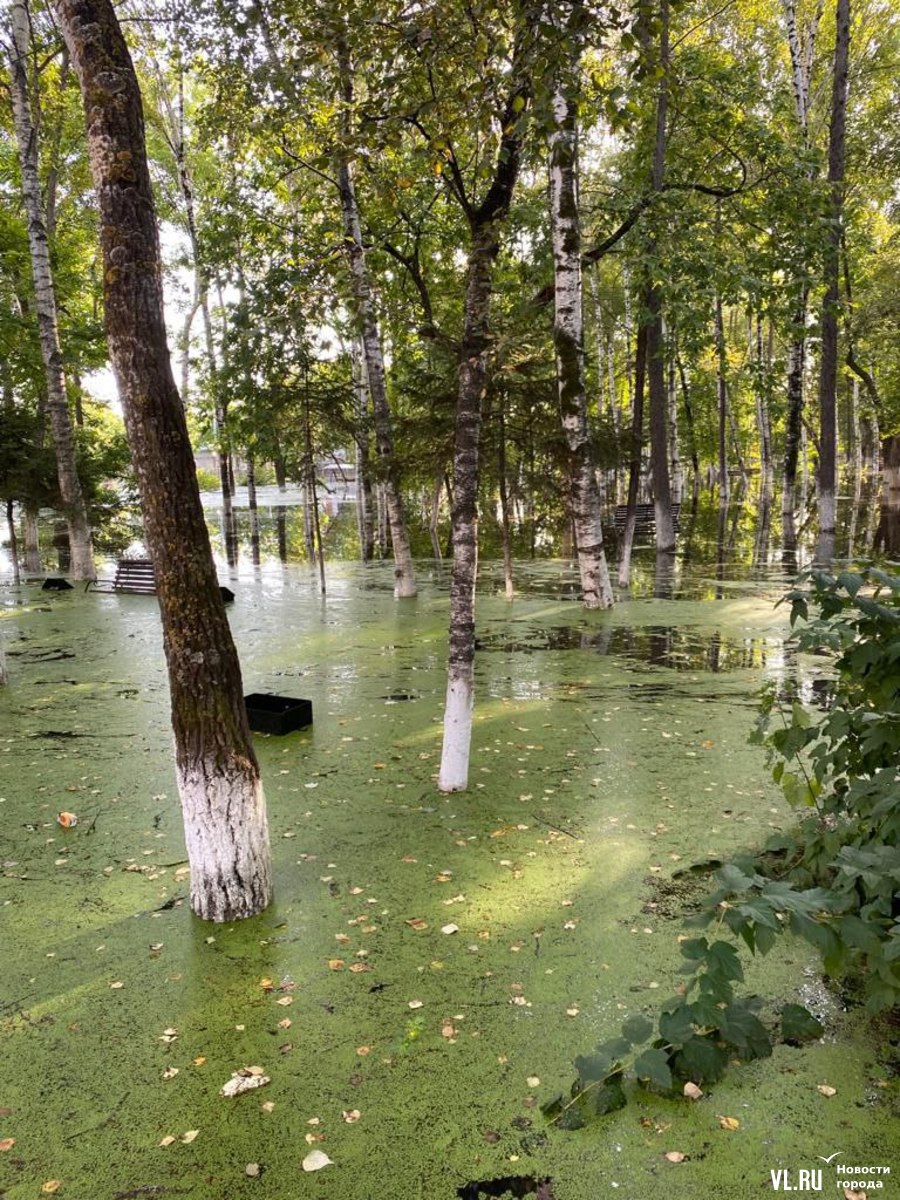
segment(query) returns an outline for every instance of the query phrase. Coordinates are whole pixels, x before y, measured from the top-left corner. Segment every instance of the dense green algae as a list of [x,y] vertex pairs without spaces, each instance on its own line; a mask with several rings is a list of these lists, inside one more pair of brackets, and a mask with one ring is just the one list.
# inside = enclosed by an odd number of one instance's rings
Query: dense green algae
[[[445,798],[436,792],[447,600],[438,570],[414,603],[394,604],[388,571],[334,568],[325,604],[305,571],[243,573],[232,618],[249,690],[277,690],[313,699],[315,727],[286,739],[258,739],[276,855],[277,903],[258,920],[212,929],[188,914],[180,820],[173,787],[158,620],[152,599],[73,594],[47,602],[25,587],[2,621],[12,679],[2,704],[2,1040],[7,1068],[0,1094],[0,1135],[16,1141],[0,1158],[0,1187],[8,1200],[35,1197],[50,1178],[71,1198],[185,1193],[195,1197],[450,1197],[468,1180],[521,1173],[553,1176],[558,1200],[615,1193],[661,1199],[684,1189],[738,1200],[770,1189],[770,1169],[807,1167],[839,1148],[848,1162],[890,1164],[896,1144],[875,1034],[823,993],[829,1033],[821,1043],[738,1069],[694,1106],[637,1092],[628,1108],[577,1134],[545,1128],[536,1104],[572,1082],[571,1059],[614,1031],[627,1013],[650,1010],[677,982],[679,927],[655,884],[697,859],[727,856],[790,820],[746,736],[759,682],[799,670],[784,648],[784,617],[771,609],[779,587],[697,582],[685,600],[629,600],[607,614],[587,614],[560,596],[558,567],[536,568],[512,607],[488,593],[479,599],[479,696],[470,792]],[[748,970],[748,987],[777,1002],[817,985],[807,948],[790,942]],[[259,1063],[273,1082],[235,1101],[217,1096],[232,1071]],[[313,1136],[335,1163],[315,1176],[299,1169]],[[78,812],[80,824],[66,832],[54,820],[60,808]],[[740,1120],[737,1132],[719,1128],[721,1114]],[[192,1143],[158,1144],[199,1129]],[[662,1157],[669,1149],[689,1156],[676,1166]]]

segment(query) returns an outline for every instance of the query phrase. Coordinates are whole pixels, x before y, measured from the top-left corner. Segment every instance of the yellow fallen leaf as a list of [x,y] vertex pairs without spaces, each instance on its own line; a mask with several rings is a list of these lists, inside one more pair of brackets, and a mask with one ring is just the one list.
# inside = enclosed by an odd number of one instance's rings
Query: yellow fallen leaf
[[335,935],[335,940],[342,944],[349,944],[351,940],[350,936],[343,933],[339,933]]
[[566,1014],[571,1017],[578,1017],[580,1010],[577,1006],[573,1006],[566,1009]]
[[260,1103],[260,1110],[267,1113],[271,1113],[274,1109],[275,1105],[275,1102],[270,1100]]
[[306,1143],[312,1145],[326,1140],[326,1135],[321,1133],[313,1133],[309,1132],[304,1135],[304,1139]]
[[328,960],[328,968],[333,971],[338,971],[343,969],[345,965],[344,960],[338,959]]
[[286,1029],[292,1027],[292,1019],[285,1017],[278,1022],[278,1027],[282,1029]]
[[354,1123],[360,1119],[361,1114],[359,1110],[355,1109],[351,1110],[342,1110],[342,1117],[346,1123]]
[[61,1180],[49,1180],[42,1184],[41,1191],[44,1194],[51,1194],[57,1192],[61,1185]]
[[0,1140],[0,1152],[5,1152],[10,1150],[15,1144],[16,1138],[4,1138]]
[[408,1007],[413,1010],[422,1008],[424,1003],[420,1000],[412,1000],[408,1002]]
[[703,1095],[702,1090],[695,1084],[690,1081],[684,1084],[683,1095],[688,1098],[695,1100],[699,1100]]
[[406,925],[418,931],[422,931],[428,929],[428,922],[421,918],[414,918],[405,920]]
[[719,1116],[719,1124],[721,1128],[730,1131],[736,1131],[740,1126],[740,1121],[734,1117],[726,1116]]
[[352,964],[349,968],[351,973],[363,973],[372,971],[373,968],[369,964],[360,962]]
[[537,1075],[533,1075],[528,1077],[526,1081],[529,1088],[534,1088],[540,1086],[540,1079]]
[[293,1004],[293,997],[289,995],[280,997],[277,1001],[276,999],[276,1004],[280,1006],[287,1006]]
[[670,1151],[663,1154],[666,1160],[672,1163],[681,1163],[685,1160],[686,1156],[684,1153],[677,1151]]
[[332,1161],[324,1152],[316,1150],[309,1153],[302,1162],[302,1169],[306,1172],[310,1172],[317,1171],[329,1165],[332,1165]]
[[[76,814],[68,811],[62,811],[58,813],[57,820],[58,824],[63,828],[67,829],[76,826],[78,822],[78,818]],[[47,1190],[45,1185],[43,1190]],[[55,1188],[51,1190],[57,1190]]]
[[199,1134],[200,1130],[188,1130],[181,1136],[180,1141],[185,1144],[189,1144],[193,1142]]
[[125,985],[123,981],[118,980],[110,983],[109,986],[110,988],[115,990],[124,988]]
[[830,1098],[836,1094],[836,1089],[828,1085],[817,1085],[817,1091],[824,1096]]
[[167,1135],[161,1139],[161,1141],[157,1144],[161,1147],[166,1147],[173,1144],[177,1140],[173,1135]]
[[444,1038],[450,1039],[455,1038],[456,1030],[451,1022],[445,1022],[442,1026],[441,1033]]
[[274,989],[274,982],[271,978],[265,977],[260,980],[259,986],[266,991],[270,991]]
[[321,1121],[319,1117],[314,1117],[307,1120],[307,1124],[311,1126],[316,1126],[320,1125]]
[[442,871],[435,877],[435,881],[441,883],[446,883],[451,881],[452,877],[452,872],[446,871]]
[[162,1074],[162,1078],[165,1080],[171,1079],[178,1075],[180,1069],[172,1066],[165,1069]]
[[356,1048],[356,1055],[363,1057],[369,1055],[373,1047],[365,1045]]
[[199,1056],[192,1060],[193,1065],[198,1066],[202,1066],[206,1061],[206,1056]]

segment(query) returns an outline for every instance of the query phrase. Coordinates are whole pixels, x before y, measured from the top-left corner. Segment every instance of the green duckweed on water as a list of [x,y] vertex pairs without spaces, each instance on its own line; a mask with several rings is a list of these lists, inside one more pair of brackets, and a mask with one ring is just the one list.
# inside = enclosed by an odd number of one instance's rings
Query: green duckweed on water
[[[487,570],[479,597],[478,693],[470,791],[449,797],[436,792],[446,645],[447,586],[437,567],[414,602],[393,602],[388,567],[332,566],[326,601],[302,568],[242,569],[231,615],[247,689],[311,698],[315,725],[285,738],[258,738],[276,863],[277,902],[259,919],[210,927],[190,916],[181,822],[174,785],[158,615],[153,599],[74,592],[49,599],[34,584],[5,590],[0,627],[11,683],[0,695],[0,917],[3,936],[0,1137],[15,1140],[0,1156],[0,1196],[32,1200],[50,1180],[70,1200],[186,1195],[198,1200],[452,1199],[468,1182],[510,1176],[551,1177],[556,1200],[701,1195],[740,1200],[772,1192],[771,1171],[823,1167],[818,1158],[841,1152],[823,1172],[826,1193],[838,1163],[892,1166],[883,1195],[900,1186],[895,1091],[885,1057],[890,1028],[872,1024],[823,985],[809,948],[790,939],[767,959],[745,963],[748,989],[765,997],[769,1011],[785,1000],[808,1003],[826,1023],[822,1041],[735,1069],[695,1104],[634,1090],[628,1107],[577,1133],[547,1127],[538,1105],[572,1083],[572,1058],[617,1031],[625,1015],[650,1010],[678,983],[680,912],[701,884],[684,867],[755,845],[791,819],[757,748],[746,743],[761,682],[810,670],[785,648],[786,612],[773,608],[784,580],[683,580],[671,599],[627,599],[608,613],[586,614],[570,595],[560,565],[531,566],[518,599],[506,605]],[[218,1095],[234,1071],[258,1065],[272,1082],[233,1100]],[[318,1148],[334,1165],[304,1174],[300,1162]],[[74,829],[57,824],[61,809],[78,814]]]

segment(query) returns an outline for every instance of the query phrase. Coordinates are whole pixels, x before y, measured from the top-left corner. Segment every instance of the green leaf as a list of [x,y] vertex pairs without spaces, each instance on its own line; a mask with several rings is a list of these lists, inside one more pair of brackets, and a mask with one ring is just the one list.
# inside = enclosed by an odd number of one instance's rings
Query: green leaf
[[690,1079],[699,1084],[706,1082],[714,1082],[721,1078],[727,1066],[728,1057],[724,1050],[716,1044],[710,1035],[694,1035],[672,1059],[672,1066],[675,1073],[680,1079]]
[[659,1021],[659,1035],[669,1044],[675,1047],[680,1047],[694,1035],[694,1025],[688,1006],[682,1005],[671,1012],[661,1014]]
[[632,1044],[639,1044],[644,1042],[652,1035],[654,1027],[653,1022],[641,1014],[634,1014],[622,1024],[622,1035]]
[[798,1045],[804,1042],[814,1040],[822,1036],[824,1029],[820,1022],[803,1006],[795,1004],[785,1004],[781,1011],[781,1025],[782,1037],[785,1042],[792,1045]]
[[758,1018],[740,1005],[730,1005],[723,1010],[720,1020],[720,1032],[724,1040],[734,1046],[741,1058],[748,1060],[769,1056],[772,1052],[772,1043],[767,1030]]
[[720,940],[713,943],[708,949],[706,956],[709,973],[718,975],[727,980],[742,981],[744,977],[742,967],[738,956],[733,946]]
[[626,1099],[621,1080],[621,1074],[610,1076],[604,1085],[595,1092],[594,1103],[595,1112],[599,1117],[626,1107]]
[[639,1080],[648,1081],[663,1090],[670,1090],[672,1086],[672,1076],[667,1054],[663,1050],[651,1048],[643,1052],[635,1062],[634,1067],[636,1076]]

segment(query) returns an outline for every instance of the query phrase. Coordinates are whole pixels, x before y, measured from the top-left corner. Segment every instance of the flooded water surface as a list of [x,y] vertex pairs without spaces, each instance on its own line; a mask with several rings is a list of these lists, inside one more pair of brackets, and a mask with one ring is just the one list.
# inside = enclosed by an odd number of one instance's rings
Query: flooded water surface
[[[697,1105],[635,1091],[628,1108],[577,1134],[546,1127],[538,1105],[572,1083],[572,1058],[617,1032],[625,1015],[653,1011],[678,982],[680,914],[699,894],[685,867],[758,844],[792,819],[748,736],[763,681],[814,678],[823,665],[798,660],[787,645],[787,612],[774,606],[791,576],[779,562],[681,564],[666,577],[639,560],[634,592],[608,613],[585,613],[576,602],[571,565],[552,560],[520,569],[516,601],[506,603],[496,563],[485,564],[479,588],[477,694],[470,791],[447,797],[436,791],[447,644],[448,582],[444,566],[422,562],[419,598],[395,603],[389,565],[329,564],[325,598],[307,566],[244,562],[220,576],[238,593],[229,615],[243,664],[245,688],[311,699],[314,726],[283,738],[258,737],[276,864],[277,901],[259,919],[216,928],[190,916],[180,814],[174,787],[158,614],[153,598],[3,588],[1,629],[11,683],[0,695],[0,914],[4,944],[0,1022],[5,1070],[0,1096],[0,1137],[15,1141],[0,1157],[0,1196],[32,1200],[49,1180],[76,1200],[153,1196],[449,1200],[480,1180],[551,1177],[556,1200],[590,1200],[609,1194],[661,1200],[684,1192],[742,1200],[770,1188],[770,1169],[808,1167],[840,1145],[847,1162],[887,1162],[895,1149],[877,1035],[822,985],[807,947],[790,942],[747,970],[747,987],[765,997],[769,1014],[783,1002],[813,995],[828,1029],[823,1042],[735,1069]],[[272,1082],[233,1100],[218,1095],[234,1071],[258,1066]],[[333,1163],[314,1175],[300,1165],[316,1149]],[[79,817],[71,830],[56,823],[62,809]],[[720,1115],[738,1118],[738,1131],[722,1130]],[[675,1167],[663,1157],[672,1149],[688,1157]]]

